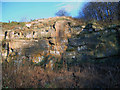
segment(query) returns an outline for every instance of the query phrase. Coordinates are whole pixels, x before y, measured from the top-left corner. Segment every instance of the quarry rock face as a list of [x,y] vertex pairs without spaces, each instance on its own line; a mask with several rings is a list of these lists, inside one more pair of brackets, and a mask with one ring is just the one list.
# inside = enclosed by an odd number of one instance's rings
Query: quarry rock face
[[69,17],[58,17],[54,18],[44,19],[34,21],[27,23],[24,27],[20,28],[16,28],[9,30],[5,28],[3,28],[2,37],[2,61],[12,62],[13,61],[27,60],[32,62],[36,64],[41,63],[39,64],[45,68],[49,68],[53,69],[55,67],[55,63],[59,61],[63,60],[69,64],[76,62],[79,64],[81,61],[94,60],[100,60],[105,58],[114,56],[119,55],[120,49],[119,45],[120,45],[119,41],[120,35],[120,26],[116,26],[107,28],[104,28],[95,24],[91,24],[83,25],[80,22],[73,19]]
[[[22,56],[29,57],[26,59],[31,60],[35,63],[39,63],[40,62],[45,61],[46,57],[48,59],[45,64],[46,67],[50,67],[49,65],[53,63],[55,63],[56,59],[58,59],[60,61],[62,53],[64,53],[67,47],[66,44],[67,46],[68,41],[67,41],[70,36],[70,27],[67,20],[57,20],[57,22],[55,18],[55,21],[50,23],[50,26],[48,23],[48,19],[47,21],[45,20],[33,22],[26,24],[21,30],[17,28],[16,28],[12,30],[6,30],[6,28],[3,32],[4,36],[3,45],[3,60],[5,60],[9,62],[10,60],[10,58],[12,58],[11,60],[16,60],[18,61],[24,57]],[[4,49],[5,48],[7,49]]]
[[70,23],[65,20],[59,20],[61,21],[57,21],[55,24],[56,33],[56,37],[60,37],[60,38],[64,37],[67,38],[67,34],[69,37],[70,32],[69,28],[70,30],[70,27],[68,23]]
[[69,38],[71,33],[70,32],[70,26],[69,26],[67,21],[63,20],[61,21],[59,21],[55,23],[56,35],[56,44],[57,46],[56,47],[59,52],[60,50],[60,53],[62,53],[66,50],[66,46],[68,42],[68,36]]
[[[85,32],[84,29],[77,37],[71,38],[67,41],[69,41],[68,43],[68,47],[66,51],[67,51],[66,54],[66,59],[69,64],[74,63],[75,61],[79,63],[82,61],[94,60],[98,61],[96,60],[105,60],[107,58],[112,57],[119,56],[119,53],[120,49],[119,51],[120,46],[119,42],[120,34],[120,29],[119,31],[120,26],[116,26],[114,27],[106,28],[102,30],[98,31],[90,31],[89,33],[89,28],[87,28]],[[74,60],[72,56],[75,56],[75,58]]]

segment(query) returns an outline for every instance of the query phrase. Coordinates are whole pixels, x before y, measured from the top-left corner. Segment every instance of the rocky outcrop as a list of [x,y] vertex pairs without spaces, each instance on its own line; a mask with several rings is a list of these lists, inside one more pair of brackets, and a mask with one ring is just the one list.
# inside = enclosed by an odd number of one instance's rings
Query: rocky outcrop
[[107,57],[110,57],[118,55],[120,51],[119,48],[119,40],[120,34],[119,36],[120,30],[120,26],[115,26],[107,28],[103,28],[102,26],[95,24],[97,23],[90,24],[86,24],[88,25],[83,24],[78,20],[73,19],[69,17],[55,17],[57,18],[41,19],[26,23],[26,25],[25,26],[21,28],[17,28],[17,27],[11,30],[8,30],[4,29],[3,34],[4,34],[2,42],[2,55],[3,61],[7,60],[7,62],[25,60],[31,61],[36,64],[40,64],[41,66],[45,68],[49,68],[53,69],[54,66],[55,68],[55,63],[58,62],[63,61],[63,63],[70,64],[70,65],[74,63],[78,64],[82,61],[95,60],[103,59]]
[[[51,63],[55,63],[56,59],[57,60],[61,61],[60,60],[62,56],[62,52],[63,54],[66,50],[69,36],[70,38],[71,36],[70,30],[71,30],[69,23],[69,20],[65,20],[63,19],[67,17],[60,17],[50,24],[51,25],[46,26],[47,23],[52,21],[48,21],[42,20],[44,21],[37,20],[39,21],[29,23],[24,26],[22,30],[18,29],[18,28],[14,30],[4,30],[4,32],[3,32],[5,36],[3,37],[5,37],[3,41],[4,45],[3,50],[3,59],[7,59],[5,60],[9,61],[8,58],[14,56],[13,53],[16,53],[15,57],[13,59],[17,60],[19,59],[17,58],[22,59],[23,56],[30,57],[29,59],[33,61],[35,63],[37,63],[47,61],[45,65],[47,68],[50,64]],[[9,49],[4,49],[9,43]],[[4,56],[4,51],[6,51],[7,57],[5,54]],[[46,59],[46,58],[49,59],[46,61]],[[50,55],[50,59],[49,57]],[[42,24],[44,25],[41,25]]]
[[[91,27],[87,28],[86,27],[90,26],[88,24],[79,35],[73,38],[70,38],[68,43],[68,47],[66,51],[67,51],[66,54],[66,58],[65,58],[69,64],[76,62],[76,64],[78,64],[85,61],[89,61],[93,62],[91,61],[104,60],[109,60],[110,57],[119,57],[119,48],[120,48],[119,44],[119,40],[120,26],[117,26],[106,28],[101,29],[103,30],[95,31],[95,28]],[[89,30],[90,29],[92,30]]]

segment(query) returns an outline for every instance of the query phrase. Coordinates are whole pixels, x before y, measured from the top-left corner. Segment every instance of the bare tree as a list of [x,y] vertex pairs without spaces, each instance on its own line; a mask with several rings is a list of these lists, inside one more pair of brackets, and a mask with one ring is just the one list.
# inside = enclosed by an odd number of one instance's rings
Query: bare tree
[[64,9],[62,9],[58,11],[55,15],[58,16],[69,16],[69,13]]
[[[118,7],[120,7],[118,5],[120,4],[117,2],[90,2],[86,4],[82,10],[82,11],[83,12],[79,12],[79,17],[86,19],[84,20],[93,20],[93,19],[101,21],[111,22],[117,20],[118,20],[119,16],[118,17],[119,13]],[[81,13],[82,13],[82,17],[81,17]]]

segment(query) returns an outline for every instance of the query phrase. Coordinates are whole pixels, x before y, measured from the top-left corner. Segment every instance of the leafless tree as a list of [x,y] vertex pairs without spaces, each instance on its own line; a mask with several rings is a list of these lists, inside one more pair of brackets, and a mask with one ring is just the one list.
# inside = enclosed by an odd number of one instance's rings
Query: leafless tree
[[119,9],[118,11],[119,7],[119,2],[88,2],[84,7],[82,10],[82,12],[79,12],[79,17],[84,18],[86,20],[91,20],[96,19],[94,20],[104,21],[111,22],[115,20],[118,20],[119,16],[118,17],[119,13]]
[[54,15],[59,16],[69,16],[69,14],[65,9],[61,9]]

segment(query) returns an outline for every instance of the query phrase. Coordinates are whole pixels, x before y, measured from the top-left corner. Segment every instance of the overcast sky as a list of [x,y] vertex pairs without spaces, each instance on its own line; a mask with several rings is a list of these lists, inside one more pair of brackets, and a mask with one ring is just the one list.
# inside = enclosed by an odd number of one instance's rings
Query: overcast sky
[[77,16],[80,9],[84,6],[85,2],[2,2],[2,22],[15,21],[19,22],[20,21],[28,21],[32,19],[37,19],[44,18],[55,17],[55,13],[59,10],[64,8],[68,13],[71,13],[69,14],[73,17]]

